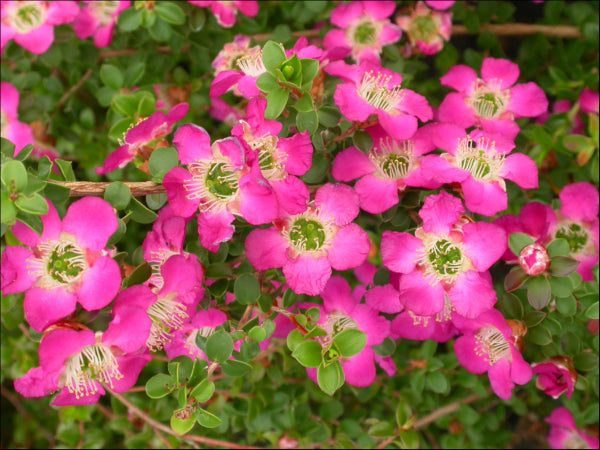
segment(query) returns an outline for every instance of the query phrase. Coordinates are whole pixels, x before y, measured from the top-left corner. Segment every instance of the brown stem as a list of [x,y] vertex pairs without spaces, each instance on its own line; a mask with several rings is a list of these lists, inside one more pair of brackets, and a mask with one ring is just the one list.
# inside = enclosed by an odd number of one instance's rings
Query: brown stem
[[551,37],[572,38],[578,39],[583,37],[578,28],[572,26],[550,25],[527,24],[521,23],[510,23],[506,24],[487,24],[483,25],[475,32],[471,32],[463,25],[453,25],[452,32],[452,36],[471,34],[478,34],[484,31],[489,31],[498,36],[513,36],[534,35],[538,33]]
[[141,418],[141,419],[152,427],[163,432],[180,438],[187,441],[190,441],[199,443],[214,447],[221,447],[235,449],[260,449],[260,447],[246,446],[201,436],[186,435],[184,436],[178,434],[169,427],[153,419],[134,405],[122,395],[112,391],[110,391],[113,396],[127,407],[129,411]]
[[66,102],[70,95],[77,91],[93,73],[91,69],[88,69],[79,81],[68,90],[59,100],[56,105],[57,110]]
[[[72,197],[95,196],[103,196],[106,189],[111,183],[109,182],[89,182],[85,181],[71,182],[65,182],[50,180],[48,182],[68,188],[71,190],[70,195]],[[123,182],[130,190],[132,196],[137,197],[152,194],[157,194],[166,192],[166,189],[160,184],[155,183],[151,181],[145,182]]]

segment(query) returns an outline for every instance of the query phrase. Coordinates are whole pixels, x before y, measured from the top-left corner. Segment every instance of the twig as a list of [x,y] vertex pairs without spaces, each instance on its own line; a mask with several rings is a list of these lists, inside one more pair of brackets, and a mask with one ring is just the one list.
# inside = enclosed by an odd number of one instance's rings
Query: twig
[[79,81],[74,85],[61,97],[57,103],[55,108],[58,109],[64,104],[69,97],[71,95],[78,90],[93,73],[91,69],[88,69]]
[[153,419],[134,405],[122,395],[112,391],[110,391],[113,396],[127,407],[131,412],[135,414],[152,427],[166,433],[187,441],[190,441],[199,443],[214,447],[221,447],[235,449],[260,449],[260,447],[246,446],[201,436],[185,435],[183,436],[178,434],[169,427]]
[[489,31],[498,36],[511,36],[534,35],[538,33],[551,37],[572,38],[578,39],[583,37],[578,28],[572,26],[550,25],[527,24],[521,23],[509,23],[505,24],[487,24],[483,25],[475,32],[471,32],[463,25],[453,25],[452,32],[452,36],[471,34],[478,34],[484,31]]
[[[64,182],[52,180],[48,180],[48,182],[68,188],[71,190],[70,195],[72,197],[95,196],[103,196],[106,189],[111,183],[109,182],[89,182],[85,181],[71,182]],[[152,194],[157,194],[166,192],[166,189],[160,184],[155,183],[151,181],[145,182],[123,182],[130,190],[132,196],[137,197]]]

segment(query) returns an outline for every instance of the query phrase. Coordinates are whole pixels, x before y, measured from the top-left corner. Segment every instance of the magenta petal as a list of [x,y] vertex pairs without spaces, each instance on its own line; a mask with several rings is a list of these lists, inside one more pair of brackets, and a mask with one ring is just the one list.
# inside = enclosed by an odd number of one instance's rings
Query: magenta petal
[[35,287],[26,292],[24,300],[24,304],[25,318],[34,330],[41,333],[50,325],[70,315],[75,311],[77,300],[75,295],[69,292],[64,287],[60,287],[52,289],[44,289]]
[[507,236],[504,230],[500,227],[491,223],[481,222],[468,223],[462,227],[463,235],[463,243],[466,255],[471,261],[478,271],[484,271],[489,269],[502,255],[506,249]]
[[360,122],[366,121],[370,115],[376,113],[376,108],[375,108],[364,101],[357,93],[356,87],[353,83],[337,84],[334,96],[334,103],[339,107],[341,112],[348,120]]
[[302,133],[296,134],[288,138],[283,138],[279,139],[277,145],[280,152],[284,153],[285,157],[283,164],[286,171],[290,174],[298,176],[302,176],[311,168],[312,162],[313,148],[310,136],[307,131]]
[[363,15],[363,7],[362,2],[354,2],[347,4],[339,4],[331,13],[330,20],[331,24],[344,29],[349,27],[354,21],[356,19]]
[[87,311],[99,310],[109,304],[117,294],[121,286],[121,276],[119,267],[116,261],[107,256],[101,256],[95,260],[94,264],[85,271],[80,289],[76,294],[79,302]]
[[324,212],[331,215],[335,224],[341,226],[348,224],[358,216],[359,212],[359,202],[358,195],[350,186],[336,183],[327,183],[317,190],[315,197],[315,205]]
[[591,222],[597,219],[599,210],[599,195],[598,190],[595,186],[588,182],[578,182],[567,185],[563,188],[559,195],[561,202],[561,211],[562,215],[575,222],[584,221]]
[[391,329],[392,335],[402,338],[421,341],[432,339],[437,331],[435,317],[417,316],[405,309],[402,313],[397,315],[392,322]]
[[536,164],[529,156],[519,153],[515,153],[508,156],[505,161],[500,176],[514,182],[521,187],[525,189],[538,189],[538,169]]
[[434,124],[429,124],[422,128],[421,127],[422,133],[426,133],[432,143],[436,148],[440,148],[453,155],[455,155],[460,140],[469,137],[464,128],[454,123],[432,123]]
[[351,358],[342,360],[342,365],[345,377],[345,382],[356,387],[366,387],[371,385],[375,381],[376,373],[376,369],[374,361],[374,350],[370,347],[365,347],[361,352]]
[[105,394],[105,390],[97,381],[93,381],[97,389],[97,390],[94,394],[84,395],[77,398],[75,394],[70,393],[66,387],[60,392],[50,404],[50,405],[55,406],[89,406],[95,404],[99,401],[100,397]]
[[233,235],[235,228],[232,224],[235,218],[234,215],[225,210],[218,213],[204,212],[200,212],[197,217],[198,231],[201,243],[205,248],[212,252],[216,252],[221,242],[228,241]]
[[59,373],[48,373],[41,367],[34,367],[27,372],[26,375],[14,381],[14,386],[16,391],[23,396],[28,398],[33,397],[40,397],[52,394],[54,392],[59,389]]
[[179,154],[179,158],[183,165],[187,165],[199,160],[209,160],[213,158],[213,154],[211,148],[210,136],[204,128],[193,124],[186,124],[178,128],[174,136],[173,144],[177,149]]
[[536,117],[548,111],[548,100],[543,90],[534,82],[529,82],[524,84],[518,84],[511,89],[511,96],[507,106],[507,110],[515,114],[516,118],[525,117]]
[[138,146],[148,142],[155,138],[158,130],[166,124],[166,117],[165,113],[161,111],[157,111],[147,118],[140,122],[128,131],[125,138],[125,142],[129,144]]
[[184,255],[173,255],[167,259],[161,268],[161,274],[164,280],[164,283],[158,295],[167,295],[171,293],[185,294],[200,287],[203,277],[203,270],[195,255],[190,255],[189,261]]
[[51,46],[54,40],[54,26],[45,23],[25,34],[15,34],[14,38],[17,43],[32,53],[39,55],[45,53]]
[[378,311],[391,314],[400,312],[403,308],[402,304],[400,303],[398,291],[389,284],[382,286],[376,286],[366,292],[365,297],[366,305]]
[[238,82],[244,75],[242,71],[234,70],[221,72],[216,76],[211,85],[209,92],[209,97],[214,98],[219,97],[235,86]]
[[271,180],[270,183],[277,198],[280,208],[286,213],[290,215],[300,214],[306,210],[310,197],[310,191],[304,182],[295,176],[290,175],[280,180]]
[[494,364],[488,371],[488,375],[492,389],[497,396],[504,400],[509,400],[512,396],[512,390],[515,386],[510,377],[510,362],[505,358],[504,358]]
[[197,211],[200,203],[200,198],[189,198],[186,187],[186,182],[192,180],[192,176],[186,169],[179,167],[173,167],[165,176],[163,180],[163,185],[167,192],[168,202],[174,214],[181,217],[190,217]]
[[381,125],[388,133],[391,137],[397,140],[406,140],[411,138],[417,129],[418,125],[418,122],[416,117],[412,115],[400,113],[398,115],[394,115],[379,111],[378,114],[379,121]]
[[[516,384],[523,385],[529,382],[533,376],[533,372],[530,364],[525,361],[522,355],[515,347],[511,345],[511,354],[512,358],[511,369],[511,378]],[[571,377],[567,377],[567,384],[572,383]],[[573,388],[571,385],[571,391]]]
[[36,247],[39,243],[51,240],[58,240],[62,229],[62,223],[57,211],[53,204],[48,200],[46,200],[48,204],[48,213],[41,216],[41,218],[43,225],[43,231],[41,236],[23,223],[18,220],[12,228],[12,231],[16,238],[24,244],[32,248]]
[[355,179],[374,172],[376,168],[375,167],[369,158],[368,155],[362,152],[355,147],[349,147],[338,154],[335,159],[332,168],[332,173],[333,177],[336,181],[349,182]]
[[337,47],[350,48],[352,44],[351,43],[348,38],[345,31],[340,29],[332,29],[326,33],[323,39],[323,47],[326,49],[332,49]]
[[[454,284],[449,290],[447,294],[449,299],[455,307],[457,313],[464,317],[472,319],[489,310],[493,307],[497,300],[496,293],[489,278],[483,276],[478,272],[470,270],[460,275],[456,280]],[[477,296],[472,294],[477,292]]]
[[241,178],[239,183],[240,189],[240,213],[249,224],[256,225],[269,223],[277,218],[279,210],[279,204],[276,196],[270,185],[263,179],[255,177],[250,173]]
[[446,75],[440,78],[440,83],[444,86],[450,87],[461,93],[466,94],[470,93],[473,85],[477,80],[478,76],[475,70],[465,65],[458,65],[451,68]]
[[430,155],[426,155],[421,161],[421,174],[426,183],[434,186],[437,184],[438,187],[444,184],[448,184],[463,181],[471,176],[469,172],[463,169],[454,166],[446,159],[436,154],[432,154]]
[[384,231],[381,241],[381,252],[383,264],[391,271],[401,273],[408,273],[413,271],[418,259],[418,252],[424,248],[421,240],[408,233],[402,233],[390,231]]
[[315,257],[310,254],[300,254],[297,258],[290,260],[284,265],[283,270],[287,283],[294,292],[298,294],[319,295],[324,288],[332,273],[331,266],[327,258],[319,257]]
[[106,201],[100,198],[94,197],[84,197],[71,205],[68,209],[62,223],[63,231],[76,237],[77,244],[91,251],[99,251],[104,249],[110,237],[118,229],[118,220],[114,208]]
[[35,258],[34,254],[27,248],[20,246],[6,246],[2,254],[1,261],[1,291],[5,295],[24,292],[33,286],[39,277],[27,269],[27,260]]
[[256,82],[258,77],[255,77],[247,75],[242,77],[239,81],[237,86],[239,91],[243,97],[248,98],[254,98],[261,94],[262,92],[257,86]]
[[354,188],[359,198],[360,206],[363,210],[373,214],[378,214],[387,210],[399,202],[398,191],[398,184],[396,180],[383,179],[370,175],[366,175],[355,183]]
[[370,241],[367,232],[353,222],[338,230],[332,242],[332,246],[328,252],[328,259],[334,269],[339,270],[345,270],[358,267],[365,261],[369,253],[370,247]]
[[433,111],[426,98],[423,96],[411,90],[403,89],[402,92],[403,97],[401,102],[398,107],[403,112],[418,117],[423,122],[430,121],[433,117]]
[[490,368],[490,364],[483,355],[479,357],[477,348],[481,345],[480,344],[476,337],[472,334],[467,334],[456,339],[454,346],[454,351],[460,364],[468,371],[475,374],[481,374],[487,372]]
[[215,141],[213,145],[218,147],[219,152],[230,160],[234,168],[240,170],[246,165],[244,148],[243,147],[238,139],[234,137],[229,137]]
[[418,315],[429,316],[436,314],[443,310],[444,306],[445,292],[441,283],[432,283],[430,279],[425,278],[421,271],[416,270],[407,274],[403,274],[400,278],[399,285],[400,300],[406,308]]
[[419,212],[419,216],[423,219],[423,228],[425,232],[440,234],[440,233],[449,234],[454,224],[458,221],[460,217],[465,211],[460,199],[442,190],[440,194],[428,196],[425,200],[423,206]]
[[506,89],[514,85],[518,79],[520,74],[519,66],[516,64],[506,59],[500,59],[488,57],[483,60],[481,71],[481,77],[487,84],[501,82],[499,88],[502,90]]
[[389,1],[366,1],[362,2],[364,13],[368,14],[373,17],[373,19],[378,21],[386,19],[390,17],[394,12],[396,8],[396,2],[387,0]]
[[468,178],[461,182],[465,200],[465,206],[472,212],[488,216],[492,216],[497,213],[506,210],[508,206],[508,199],[506,191],[502,188],[498,182],[488,182],[475,180],[472,178]]
[[144,309],[124,304],[114,315],[113,320],[109,323],[108,328],[102,335],[102,343],[107,346],[116,347],[126,353],[136,352],[145,347],[152,327],[152,321]]
[[340,276],[332,276],[328,281],[321,294],[323,301],[323,306],[328,313],[336,311],[351,315],[352,312],[357,305],[357,301],[353,298],[350,286],[347,280]]
[[288,243],[284,237],[274,228],[266,229],[255,229],[250,232],[245,241],[246,256],[255,269],[261,271],[270,269],[283,267],[287,262],[287,253]]
[[113,378],[112,381],[113,390],[118,393],[122,393],[127,391],[133,387],[137,381],[140,373],[147,363],[152,359],[150,355],[130,355],[123,357],[117,357],[119,369],[124,378],[117,379]]
[[474,111],[467,105],[463,96],[457,93],[451,92],[443,100],[439,107],[437,115],[440,122],[447,122],[454,123],[464,128],[469,128],[476,124],[476,117]]
[[100,175],[104,175],[126,166],[130,162],[134,160],[135,156],[135,149],[128,144],[124,144],[107,156],[102,166],[95,169],[96,173]]

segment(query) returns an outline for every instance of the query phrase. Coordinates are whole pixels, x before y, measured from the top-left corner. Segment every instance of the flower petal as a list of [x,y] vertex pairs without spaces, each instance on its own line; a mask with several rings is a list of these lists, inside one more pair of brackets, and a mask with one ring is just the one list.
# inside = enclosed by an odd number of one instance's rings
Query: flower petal
[[337,231],[336,235],[332,242],[332,247],[329,249],[327,257],[333,268],[337,270],[345,270],[358,267],[365,261],[369,253],[370,247],[370,241],[367,232],[356,224],[351,223]]
[[301,254],[296,258],[287,262],[283,268],[283,273],[286,277],[287,283],[294,292],[298,294],[319,295],[324,288],[332,273],[331,266],[327,258],[319,257],[315,257],[310,254]]
[[70,205],[64,218],[62,224],[63,231],[76,237],[77,244],[92,251],[99,251],[105,248],[110,237],[118,229],[118,220],[114,208],[106,201],[100,198],[94,197],[85,197]]

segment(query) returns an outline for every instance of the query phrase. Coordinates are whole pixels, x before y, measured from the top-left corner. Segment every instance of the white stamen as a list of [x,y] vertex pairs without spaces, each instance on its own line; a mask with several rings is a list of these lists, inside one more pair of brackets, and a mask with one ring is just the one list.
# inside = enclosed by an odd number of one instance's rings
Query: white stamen
[[84,347],[80,352],[69,357],[65,365],[66,369],[64,374],[65,380],[65,385],[70,393],[75,394],[77,399],[85,396],[93,395],[99,390],[96,381],[103,382],[113,388],[113,379],[118,380],[124,377],[119,370],[117,359],[109,348],[102,344],[96,344]]
[[390,89],[387,86],[392,77],[384,75],[378,71],[376,77],[371,70],[364,74],[360,87],[357,90],[358,95],[366,101],[369,105],[382,110],[388,113],[392,112],[398,104],[402,102],[405,94],[404,90],[398,85]]
[[484,358],[485,361],[489,362],[490,366],[502,359],[506,358],[510,360],[512,357],[509,343],[498,329],[490,325],[480,330],[475,336],[476,341],[478,345],[475,350],[476,355]]

